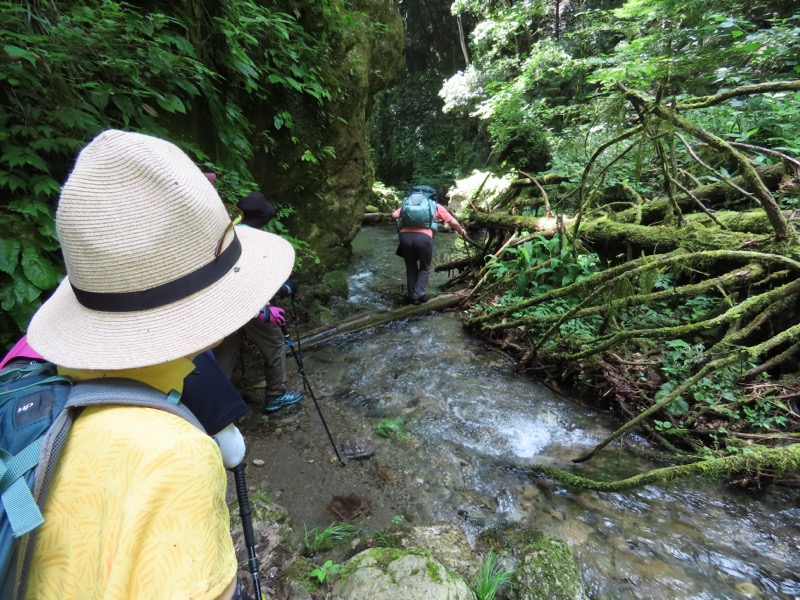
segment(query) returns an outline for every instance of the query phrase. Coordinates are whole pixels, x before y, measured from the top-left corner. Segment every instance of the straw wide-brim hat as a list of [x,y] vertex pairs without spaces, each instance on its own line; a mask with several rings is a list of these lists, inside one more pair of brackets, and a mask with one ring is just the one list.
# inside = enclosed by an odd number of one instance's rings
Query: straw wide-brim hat
[[101,133],[82,150],[62,190],[56,215],[56,225],[68,275],[33,317],[28,330],[28,343],[46,359],[67,368],[113,370],[146,367],[190,355],[215,344],[253,318],[289,277],[294,263],[294,250],[287,241],[275,235],[245,227],[235,227],[215,188],[186,154],[170,142],[142,134],[112,130]]

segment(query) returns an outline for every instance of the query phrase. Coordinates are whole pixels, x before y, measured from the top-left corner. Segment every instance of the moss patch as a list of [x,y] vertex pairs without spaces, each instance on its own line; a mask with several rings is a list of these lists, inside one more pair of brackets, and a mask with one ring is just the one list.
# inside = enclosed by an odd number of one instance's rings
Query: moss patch
[[538,542],[542,540],[544,536],[540,531],[508,525],[489,528],[480,533],[477,540],[477,546],[488,550],[492,548],[502,551],[506,551],[510,550],[516,556],[522,548]]
[[528,600],[577,599],[586,598],[585,588],[580,572],[575,564],[572,550],[565,541],[557,538],[547,537],[522,549],[519,563],[512,576],[512,587],[518,591],[518,597]]

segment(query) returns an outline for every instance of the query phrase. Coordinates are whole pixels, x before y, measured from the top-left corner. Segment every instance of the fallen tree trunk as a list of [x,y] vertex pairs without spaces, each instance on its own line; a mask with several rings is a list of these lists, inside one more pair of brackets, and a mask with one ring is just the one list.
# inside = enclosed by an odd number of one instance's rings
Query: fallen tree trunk
[[390,310],[364,314],[353,317],[337,324],[318,328],[301,334],[300,343],[304,349],[313,347],[327,342],[340,335],[357,332],[372,327],[383,325],[392,321],[403,320],[433,312],[440,311],[457,307],[464,299],[466,295],[464,291],[438,295],[419,305],[407,305]]
[[[696,188],[691,192],[695,199],[686,194],[676,194],[675,199],[679,207],[683,210],[694,210],[696,206],[695,198],[700,201],[705,207],[713,209],[723,207],[733,208],[740,206],[748,205],[753,209],[757,202],[741,195],[736,189],[726,182],[718,182]],[[666,198],[643,203],[640,207],[628,209],[615,214],[614,219],[621,222],[637,222],[645,225],[659,222],[665,219],[670,211],[670,201]],[[784,166],[780,164],[758,167],[756,171],[767,188],[771,190],[777,190],[785,172]],[[731,183],[741,188],[747,185],[741,175],[731,179]]]
[[372,225],[386,223],[390,223],[392,220],[390,214],[386,213],[365,213],[362,218],[362,225]]
[[800,472],[800,443],[782,447],[769,447],[754,445],[748,447],[749,452],[730,456],[656,469],[625,479],[613,481],[598,481],[586,478],[555,467],[544,465],[538,465],[525,468],[532,475],[540,474],[556,480],[566,485],[599,491],[614,492],[640,487],[650,484],[664,484],[680,478],[699,477],[718,480],[731,479],[746,474],[751,477],[767,475],[776,480]]
[[[696,218],[698,222],[683,228],[668,226],[642,225],[628,222],[618,222],[604,218],[585,222],[581,230],[581,238],[594,246],[602,248],[604,254],[611,256],[623,253],[668,253],[680,247],[688,252],[717,249],[734,249],[753,242],[768,235],[730,231],[723,231],[716,227],[705,227],[700,223],[706,216],[698,214]],[[540,234],[550,238],[558,232],[557,219],[541,217],[541,218],[482,212],[474,216],[473,222],[482,227],[510,232],[517,231],[526,231]],[[748,212],[749,218],[741,218],[749,222],[758,222],[761,218]],[[731,222],[736,220],[735,213],[726,219]],[[563,219],[568,227],[574,219]],[[769,223],[765,215],[760,211],[765,223]]]

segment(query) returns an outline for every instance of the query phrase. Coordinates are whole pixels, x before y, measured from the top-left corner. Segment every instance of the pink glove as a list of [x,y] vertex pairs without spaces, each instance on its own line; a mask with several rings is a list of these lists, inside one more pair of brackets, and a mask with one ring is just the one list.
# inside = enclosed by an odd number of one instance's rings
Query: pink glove
[[270,306],[267,307],[269,315],[269,322],[273,325],[277,327],[282,327],[286,322],[284,310],[278,307]]

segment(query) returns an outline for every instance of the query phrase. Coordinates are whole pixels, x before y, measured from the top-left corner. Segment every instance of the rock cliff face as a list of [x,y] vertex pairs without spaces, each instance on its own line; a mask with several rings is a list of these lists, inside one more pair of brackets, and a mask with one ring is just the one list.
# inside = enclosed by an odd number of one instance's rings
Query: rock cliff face
[[[279,165],[257,160],[252,171],[257,181],[279,205],[291,206],[295,212],[285,223],[293,236],[307,241],[320,258],[324,267],[334,267],[349,258],[350,243],[359,230],[366,205],[370,202],[373,174],[366,125],[376,93],[388,85],[402,66],[403,26],[397,0],[360,0],[351,4],[355,22],[335,42],[334,61],[329,66],[329,77],[340,83],[332,101],[322,106],[312,104],[294,108],[296,132],[301,131],[306,139],[313,139],[319,151],[310,160],[291,138],[280,140]],[[258,115],[247,115],[257,121]]]

